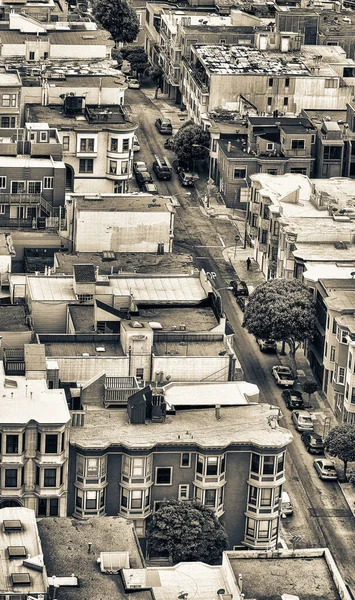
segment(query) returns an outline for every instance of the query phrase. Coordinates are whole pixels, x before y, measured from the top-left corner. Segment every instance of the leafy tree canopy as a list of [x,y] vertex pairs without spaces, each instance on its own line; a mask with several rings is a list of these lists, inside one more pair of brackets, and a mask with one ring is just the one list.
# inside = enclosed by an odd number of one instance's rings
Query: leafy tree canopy
[[115,48],[113,48],[111,52],[111,55],[112,59],[117,61],[118,68],[119,67],[121,67],[123,63],[123,58],[122,54],[119,49]]
[[164,501],[160,506],[159,510],[153,514],[148,525],[147,531],[148,549],[150,556],[157,556],[167,553],[171,556],[174,562],[187,561],[201,561],[212,564],[219,560],[223,551],[228,548],[228,538],[223,526],[215,515],[214,511],[204,506],[198,500],[186,501],[180,501],[173,499]]
[[206,159],[209,155],[209,142],[210,138],[208,132],[204,130],[202,126],[194,124],[188,123],[181,127],[174,137],[174,151],[181,164],[192,168],[195,160]]
[[160,84],[163,74],[163,70],[161,66],[157,65],[153,65],[153,66],[149,68],[147,73],[148,75],[155,83]]
[[326,450],[330,455],[338,458],[344,462],[344,478],[346,478],[347,464],[349,462],[355,461],[355,426],[348,423],[343,424],[335,427],[329,432],[324,444]]
[[315,322],[315,306],[313,298],[308,289],[299,280],[273,279],[261,285],[252,293],[244,314],[243,326],[257,338],[266,339],[273,339],[277,341],[286,341],[290,349],[290,356],[294,361],[297,344],[313,337]]
[[317,389],[317,387],[318,387],[316,382],[309,380],[307,381],[305,381],[302,386],[303,387],[303,391],[309,395],[309,396],[314,393]]
[[140,47],[133,50],[126,55],[126,60],[131,64],[131,69],[137,73],[142,73],[147,70],[149,66],[148,57],[146,53],[143,48]]
[[111,35],[116,42],[130,43],[136,39],[139,31],[139,21],[136,12],[133,7],[128,4],[125,0],[98,0],[93,9],[93,15],[99,22]]

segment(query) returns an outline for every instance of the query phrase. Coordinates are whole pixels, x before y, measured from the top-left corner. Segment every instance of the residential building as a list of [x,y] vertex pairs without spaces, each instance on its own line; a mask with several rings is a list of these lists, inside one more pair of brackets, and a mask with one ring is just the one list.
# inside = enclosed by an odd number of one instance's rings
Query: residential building
[[20,112],[21,90],[21,80],[17,72],[9,72],[2,66],[0,66],[0,128],[15,128],[20,126]]
[[41,597],[45,600],[49,598],[48,592],[49,588],[49,580],[43,560],[43,555],[40,538],[38,534],[35,512],[29,508],[8,506],[0,509],[0,522],[1,526],[0,545],[0,551],[3,557],[0,579],[1,594],[3,598],[13,598],[20,597],[24,600],[30,600],[35,597]]
[[24,128],[0,129],[0,227],[25,227],[30,228],[45,227],[46,217],[58,215],[58,208],[64,204],[66,170],[62,158],[62,146],[56,129],[51,127],[46,122],[26,124]]
[[102,194],[92,195],[68,194],[66,198],[67,230],[62,231],[62,236],[69,239],[73,252],[104,252],[108,251],[119,252],[172,252],[175,208],[169,197],[163,196],[152,196],[148,194]]
[[16,254],[13,244],[11,234],[7,233],[0,233],[0,291],[3,285],[8,282],[8,275],[11,271],[11,263],[12,259]]
[[1,504],[8,506],[24,506],[35,511],[36,517],[51,516],[65,516],[67,512],[69,429],[70,418],[64,390],[60,389],[48,389],[44,348],[38,345],[25,344],[22,353],[5,348],[4,353],[4,364],[0,363],[1,409],[0,421],[1,425]]
[[[251,175],[250,198],[247,211],[246,238],[254,248],[254,256],[266,278],[281,277],[289,279],[301,277],[307,257],[302,261],[302,243],[311,244],[319,244],[319,262],[334,261],[333,245],[342,241],[353,244],[353,225],[351,216],[343,215],[341,211],[346,212],[342,207],[353,200],[353,183],[350,179],[310,180],[305,175],[289,174],[277,177],[267,174]],[[309,259],[314,260],[313,247],[306,246],[305,253],[309,250]],[[330,244],[329,254],[327,259],[327,246],[320,247],[326,243]],[[346,256],[340,252],[341,255],[346,262]],[[301,244],[299,254],[297,244]]]
[[67,21],[68,15],[68,3],[64,0],[46,0],[43,2],[34,2],[26,0],[20,4],[11,1],[1,0],[0,5],[0,22],[9,22],[11,13],[16,12],[41,22],[50,23],[54,23],[62,21]]
[[[171,415],[165,414],[165,403],[161,396],[145,388],[128,399],[128,423],[126,410],[116,411],[114,420],[105,408],[92,406],[90,411],[85,412],[81,426],[71,428],[71,467],[69,512],[82,517],[101,514],[125,516],[134,520],[138,536],[144,537],[146,520],[164,498],[171,497],[182,499],[198,498],[204,505],[211,507],[224,522],[231,547],[242,545],[252,548],[276,548],[280,513],[279,499],[285,479],[285,449],[292,439],[291,433],[278,425],[279,409],[268,404],[251,404],[235,407],[225,407],[219,412],[214,409],[202,409],[179,411]],[[89,479],[101,473],[100,484],[93,486]],[[86,504],[94,492],[95,504]]]
[[346,60],[345,52],[338,47],[330,49],[335,52],[329,57],[329,47],[302,46],[300,52],[268,52],[242,46],[200,45],[191,46],[191,56],[183,60],[182,75],[182,99],[190,118],[197,123],[205,123],[209,113],[218,107],[234,108],[245,114],[250,109],[267,114],[273,114],[275,110],[280,114],[298,115],[305,106],[312,108],[342,108],[353,98],[353,85],[351,77],[347,85],[340,70],[336,58],[350,66],[353,61]]
[[246,206],[251,175],[258,173],[267,173],[271,175],[281,175],[287,173],[300,173],[312,178],[314,170],[316,139],[316,129],[308,119],[292,117],[250,116],[244,120],[245,126],[237,124],[238,133],[231,134],[223,121],[220,127],[217,119],[213,121],[212,132],[218,129],[220,138],[212,140],[212,151],[216,145],[216,159],[211,155],[211,174],[214,179],[227,206],[241,208]]
[[47,122],[58,130],[63,149],[63,158],[66,168],[66,191],[82,193],[122,193],[128,191],[128,183],[132,176],[133,152],[133,143],[134,135],[138,125],[126,118],[124,109],[120,106],[88,105],[84,95],[76,96],[69,93],[64,97],[62,105],[54,105],[48,106],[32,105],[28,106],[28,119],[29,123]]

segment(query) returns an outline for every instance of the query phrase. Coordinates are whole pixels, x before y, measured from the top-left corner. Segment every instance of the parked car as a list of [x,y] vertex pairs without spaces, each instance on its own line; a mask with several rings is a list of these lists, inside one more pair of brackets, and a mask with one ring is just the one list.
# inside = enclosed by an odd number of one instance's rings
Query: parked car
[[199,177],[198,175],[189,171],[184,167],[180,164],[178,160],[174,160],[172,164],[172,165],[178,176],[179,182],[184,186],[191,187],[195,185],[195,181],[200,178]]
[[142,189],[145,184],[149,183],[153,183],[152,177],[150,172],[148,171],[141,171],[136,174],[136,179],[139,186]]
[[249,301],[249,297],[241,296],[237,296],[236,299],[236,301],[242,312],[245,312],[246,307]]
[[172,135],[172,124],[170,119],[165,119],[159,118],[155,120],[155,125],[160,133],[163,134],[167,134]]
[[272,368],[272,374],[276,381],[277,385],[285,387],[292,387],[294,384],[294,377],[291,368],[287,366],[277,365]]
[[285,403],[287,408],[291,410],[298,409],[296,408],[303,409],[304,407],[304,403],[303,399],[302,394],[300,391],[292,389],[288,390],[284,390],[282,393],[282,397]]
[[145,162],[143,161],[135,161],[133,164],[133,171],[136,177],[138,173],[141,172],[147,171],[147,166]]
[[296,430],[301,432],[306,431],[313,431],[314,426],[312,421],[311,414],[306,410],[294,410],[291,417]]
[[230,280],[230,285],[233,289],[232,290],[235,297],[242,296],[249,296],[249,292],[248,287],[245,281],[241,280],[240,281],[232,280],[231,282]]
[[141,191],[151,194],[153,194],[155,195],[159,193],[156,184],[153,182],[144,181],[141,185]]
[[257,342],[262,353],[263,352],[276,352],[277,348],[277,346],[276,341],[268,339],[269,340],[265,340],[257,338]]
[[308,452],[313,453],[320,454],[324,454],[324,445],[322,436],[314,432],[302,432],[301,439],[305,446]]
[[329,480],[337,480],[338,476],[334,466],[331,460],[327,459],[316,458],[313,463],[315,469],[320,479]]
[[281,515],[284,516],[292,515],[293,513],[293,505],[290,498],[289,494],[285,491],[283,491],[281,497]]
[[134,134],[133,147],[133,152],[137,152],[140,151],[141,147],[137,136],[135,135]]
[[128,82],[128,88],[133,89],[140,89],[140,84],[138,80],[134,78],[129,78],[127,84]]
[[170,180],[172,176],[172,167],[166,156],[160,158],[156,155],[154,155],[153,169],[158,179],[163,180]]

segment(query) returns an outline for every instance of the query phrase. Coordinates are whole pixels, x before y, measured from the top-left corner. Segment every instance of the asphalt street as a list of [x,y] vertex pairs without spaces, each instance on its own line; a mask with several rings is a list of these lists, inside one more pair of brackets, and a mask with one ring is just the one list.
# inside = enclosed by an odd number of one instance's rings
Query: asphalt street
[[[355,595],[354,542],[354,518],[337,483],[320,481],[313,467],[313,456],[308,454],[291,422],[290,413],[286,408],[271,373],[272,366],[278,362],[276,355],[262,354],[255,341],[242,326],[243,316],[231,291],[220,289],[223,308],[235,333],[236,350],[247,380],[257,384],[260,389],[260,401],[278,405],[284,415],[280,424],[293,432],[294,440],[288,449],[285,489],[289,492],[294,505],[294,515],[282,520],[282,536],[289,547],[329,547],[345,580]],[[225,246],[233,245],[236,231],[234,223],[209,218],[202,213],[198,196],[180,185],[175,175],[169,182],[156,182],[160,193],[177,196],[181,206],[177,209],[174,244],[177,250],[188,252],[194,256],[199,267],[214,275],[213,282],[216,289],[225,287],[234,274],[232,268],[223,258],[222,251]],[[137,133],[141,146],[141,151],[135,155],[136,160],[145,160],[150,170],[153,162],[153,154],[166,155],[172,159],[174,155],[163,147],[166,136],[160,135],[153,123],[160,113],[153,103],[139,90],[126,90],[126,103],[130,106],[132,119],[140,123]],[[322,434],[322,415],[316,415],[315,430]]]

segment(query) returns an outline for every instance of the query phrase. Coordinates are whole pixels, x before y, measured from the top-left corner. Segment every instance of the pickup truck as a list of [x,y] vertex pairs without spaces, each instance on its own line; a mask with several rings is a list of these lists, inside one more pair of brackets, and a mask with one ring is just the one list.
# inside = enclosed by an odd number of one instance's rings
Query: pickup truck
[[293,387],[295,380],[290,367],[281,365],[277,365],[272,368],[272,375],[274,376],[277,385],[285,387]]

